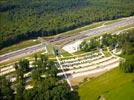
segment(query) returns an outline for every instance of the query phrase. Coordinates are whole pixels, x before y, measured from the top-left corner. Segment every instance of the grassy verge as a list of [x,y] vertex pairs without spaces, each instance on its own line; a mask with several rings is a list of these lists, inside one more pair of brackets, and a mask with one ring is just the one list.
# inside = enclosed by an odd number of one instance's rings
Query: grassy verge
[[[44,54],[44,52],[45,51],[40,51],[38,52],[24,56],[13,59],[3,62],[0,63],[0,67],[3,67],[10,64],[11,65],[20,60],[21,59],[25,59],[23,58],[29,59],[33,59],[34,55],[37,54],[37,55]],[[46,55],[47,54],[50,59],[55,59],[55,57],[53,51],[54,45],[48,44],[47,47],[47,51],[49,52],[45,53]],[[59,49],[59,54],[60,58],[62,54],[63,57],[67,57],[72,55],[67,52],[61,49]]]
[[105,22],[104,26],[105,25],[107,25],[112,24],[116,22],[122,21],[124,19],[120,18],[122,19],[118,19]]
[[[56,48],[54,45],[50,44],[47,45],[47,50],[48,52],[47,53],[50,58],[54,57],[52,58],[56,57],[54,55],[54,48]],[[58,48],[59,57],[62,57],[60,56],[65,57],[71,56],[72,55],[60,48]]]
[[89,25],[87,25],[83,27],[78,28],[73,30],[68,31],[54,36],[50,36],[46,38],[53,38],[59,36],[65,36],[70,35],[68,36],[78,34],[80,32],[91,29],[99,27],[105,25],[114,24],[112,23],[118,22],[123,20],[123,18],[119,19],[107,21],[104,21],[93,23]]
[[78,90],[80,96],[80,100],[98,100],[100,96],[102,96],[107,100],[115,100],[116,97],[116,100],[133,100],[134,98],[134,94],[133,96],[134,90],[134,73],[124,73],[119,70],[119,68],[115,68],[117,69],[113,69],[113,70],[106,73],[96,78],[91,80],[91,81],[86,82],[81,85]]
[[[18,43],[2,49],[0,51],[0,55],[10,52],[24,48],[30,46],[40,43],[36,38],[36,41],[32,40],[29,40]],[[88,25],[84,27],[83,27],[73,30],[66,32],[65,32],[61,34],[55,35],[57,36],[61,36],[72,35],[77,33],[81,31],[83,31],[89,29],[95,28],[100,26],[103,25],[104,22],[100,22],[96,23],[93,24],[89,25]],[[51,38],[56,36],[50,36],[47,38]],[[50,48],[51,50],[51,47]]]
[[20,57],[13,59],[0,63],[0,66],[1,68],[8,65],[12,65],[16,62],[17,62],[22,59],[26,59],[33,60],[34,55],[37,54],[38,55],[44,52],[45,51],[39,51],[39,52],[31,54],[21,57]]
[[8,47],[4,48],[1,50],[0,51],[0,55],[10,52],[21,49],[27,47],[41,43],[37,40],[26,40],[28,41],[21,42]]
[[108,57],[112,55],[108,52],[107,48],[103,48],[103,52],[106,57]]
[[73,54],[75,55],[79,55],[84,53],[88,53],[84,51],[79,50],[81,51],[74,52]]
[[[120,19],[119,19],[108,21],[97,22],[86,26],[82,27],[72,30],[65,32],[54,36],[50,36],[47,38],[53,38],[57,36],[63,36],[70,35],[68,36],[73,35],[74,35],[82,31],[95,28],[99,27],[103,25],[107,25],[110,24],[123,20],[122,18]],[[1,51],[0,49],[0,55],[13,51],[17,50],[30,46],[34,45],[39,43],[39,40],[38,42],[36,38],[36,41],[32,40],[29,40],[22,42],[16,44],[2,49]]]
[[68,31],[54,36],[49,36],[46,38],[52,38],[60,36],[66,36],[70,35],[68,36],[78,34],[79,32],[91,29],[96,28],[101,26],[106,22],[104,21],[100,22],[98,22],[88,25],[87,25],[83,27],[78,28],[73,30]]
[[134,25],[126,25],[128,26],[120,27],[113,30],[107,32],[112,34],[113,33],[117,33],[115,32],[126,30],[130,28],[134,28]]
[[89,41],[90,39],[94,39],[96,36],[96,38],[101,36],[107,33],[107,34],[111,34],[121,31],[123,32],[129,30],[133,29],[134,27],[133,25],[127,25],[129,26],[120,27],[110,31],[105,32],[98,34],[92,36],[84,40]]

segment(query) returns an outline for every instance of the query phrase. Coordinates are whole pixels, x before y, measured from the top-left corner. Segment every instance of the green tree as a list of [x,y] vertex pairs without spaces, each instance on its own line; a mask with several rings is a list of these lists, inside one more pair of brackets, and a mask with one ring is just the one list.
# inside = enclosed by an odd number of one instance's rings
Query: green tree
[[22,81],[20,81],[17,83],[16,90],[15,100],[24,100],[24,97],[23,99],[24,96],[23,97],[24,92],[25,86]]
[[31,76],[33,80],[38,81],[40,81],[41,77],[40,72],[39,73],[38,69],[34,69],[32,72]]
[[90,41],[89,42],[85,41],[83,41],[80,45],[80,49],[83,51],[89,52],[89,51],[97,49],[99,46],[100,48],[100,43],[98,39],[94,38],[95,39],[90,39]]
[[129,73],[134,72],[134,60],[133,62],[134,58],[134,55],[129,56],[131,55],[128,56],[124,59],[127,59],[125,61],[120,63],[120,66],[121,70],[122,70],[127,73]]
[[129,55],[133,54],[134,50],[134,49],[131,43],[129,42],[125,42],[122,47],[122,54],[125,55]]
[[[25,90],[25,84],[23,76],[23,70],[19,65],[20,63],[16,64],[17,74],[18,78],[16,84],[16,92],[15,99],[18,100],[74,100],[76,99],[70,99],[73,98],[70,96],[74,96],[72,97],[75,98],[78,95],[74,95],[74,93],[70,91],[70,89],[68,87],[67,83],[66,83],[63,81],[59,80],[59,77],[57,75],[58,70],[57,69],[54,62],[49,60],[45,55],[42,55],[38,57],[37,60],[34,61],[34,65],[35,63],[36,65],[32,71],[32,75],[31,73],[32,80],[34,84],[33,83],[33,88],[29,90]],[[45,65],[45,70],[42,71],[42,67],[43,68],[43,70]],[[22,66],[24,66],[25,64],[24,62],[24,65],[23,64],[22,62],[21,65]],[[45,75],[45,77],[42,77],[42,75]]]
[[26,59],[22,59],[24,60],[20,60],[18,64],[20,69],[22,69],[23,72],[25,72],[29,71],[29,61]]
[[14,93],[13,95],[14,90],[11,88],[11,84],[5,77],[1,76],[0,76],[0,100],[14,100]]
[[29,65],[29,61],[27,60],[23,60],[19,61],[16,65],[15,63],[16,73],[16,91],[15,100],[23,100],[23,95],[25,88],[24,76],[24,72],[26,72],[26,70]]

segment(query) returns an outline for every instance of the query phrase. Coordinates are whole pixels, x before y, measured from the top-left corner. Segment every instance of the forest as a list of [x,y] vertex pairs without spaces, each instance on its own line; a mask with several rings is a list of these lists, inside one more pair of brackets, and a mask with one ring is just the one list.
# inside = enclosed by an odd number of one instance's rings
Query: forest
[[[70,89],[66,81],[60,77],[57,76],[58,71],[57,67],[54,62],[54,61],[47,59],[49,58],[45,55],[36,55],[35,54],[34,59],[32,66],[33,66],[31,69],[30,65],[30,61],[26,59],[21,59],[17,64],[16,62],[14,66],[16,70],[15,75],[16,73],[16,81],[13,83],[11,83],[10,79],[4,76],[0,76],[0,100],[79,100],[79,97],[77,91],[70,91]],[[30,72],[31,73],[27,78],[25,74]],[[27,89],[26,87],[30,85],[32,88]]]
[[130,16],[134,15],[134,0],[0,0],[0,49],[4,48],[5,47],[19,42],[27,39],[36,38],[39,36],[45,36],[58,34],[63,32],[77,28],[95,22],[106,20],[116,19],[117,18]]

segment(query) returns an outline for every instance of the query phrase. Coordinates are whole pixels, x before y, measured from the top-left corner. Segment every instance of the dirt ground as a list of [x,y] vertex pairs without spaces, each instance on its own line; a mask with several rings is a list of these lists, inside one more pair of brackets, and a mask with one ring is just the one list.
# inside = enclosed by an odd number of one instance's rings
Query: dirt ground
[[94,78],[99,76],[105,73],[107,71],[102,71],[104,72],[97,73],[95,74],[82,76],[70,79],[68,80],[70,81],[72,86],[76,86],[79,85],[85,81],[89,81]]

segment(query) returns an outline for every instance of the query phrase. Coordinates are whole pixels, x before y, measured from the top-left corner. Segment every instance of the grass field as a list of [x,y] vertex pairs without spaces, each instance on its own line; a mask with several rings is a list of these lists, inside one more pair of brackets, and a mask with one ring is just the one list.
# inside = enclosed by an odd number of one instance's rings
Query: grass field
[[84,83],[80,86],[78,90],[80,98],[80,100],[99,100],[99,98],[100,96],[106,99],[107,100],[134,100],[134,73],[124,73],[119,70],[119,68],[116,68],[111,71],[104,74],[98,77],[93,79],[90,81]]

